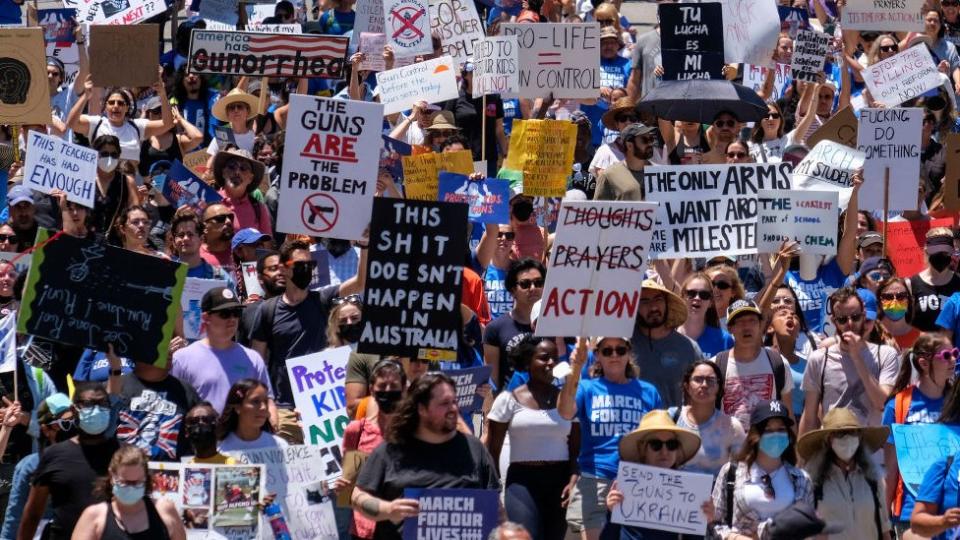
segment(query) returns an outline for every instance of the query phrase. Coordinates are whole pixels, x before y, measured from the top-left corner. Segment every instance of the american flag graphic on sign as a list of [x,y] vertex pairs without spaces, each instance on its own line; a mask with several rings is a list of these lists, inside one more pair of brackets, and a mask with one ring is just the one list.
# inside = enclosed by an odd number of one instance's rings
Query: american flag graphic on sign
[[191,72],[201,74],[226,74],[255,76],[325,78],[342,79],[349,38],[341,36],[303,34],[272,34],[241,32],[207,31],[196,30],[192,35],[189,65]]

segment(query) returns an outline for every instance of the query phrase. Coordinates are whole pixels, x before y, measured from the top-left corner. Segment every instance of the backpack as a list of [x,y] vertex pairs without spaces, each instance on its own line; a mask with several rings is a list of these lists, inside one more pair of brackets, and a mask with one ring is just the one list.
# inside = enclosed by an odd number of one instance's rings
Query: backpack
[[[102,124],[105,118],[101,116],[95,126],[90,139],[91,144],[96,140],[99,129]],[[140,142],[141,140],[141,133],[139,127],[130,118],[126,119],[126,123],[133,127],[137,135],[137,141]]]
[[[785,384],[785,367],[782,356],[777,352],[768,347],[764,347],[765,352],[773,372],[775,383],[775,400],[781,401],[783,391]],[[716,356],[716,363],[726,381],[726,376],[730,350],[720,352]]]

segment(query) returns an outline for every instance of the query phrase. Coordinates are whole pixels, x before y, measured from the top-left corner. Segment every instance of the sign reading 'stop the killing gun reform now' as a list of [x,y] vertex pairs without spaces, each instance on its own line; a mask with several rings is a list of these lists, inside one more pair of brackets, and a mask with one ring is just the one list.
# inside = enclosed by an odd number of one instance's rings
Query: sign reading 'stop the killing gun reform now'
[[349,39],[343,36],[272,34],[244,32],[196,30],[192,32],[190,53],[188,66],[191,73],[204,74],[223,74],[257,76],[296,77],[342,79]]

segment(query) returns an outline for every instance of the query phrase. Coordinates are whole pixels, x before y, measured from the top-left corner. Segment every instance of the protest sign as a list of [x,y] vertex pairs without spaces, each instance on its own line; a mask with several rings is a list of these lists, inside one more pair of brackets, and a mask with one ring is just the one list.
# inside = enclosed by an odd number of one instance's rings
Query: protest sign
[[546,97],[552,94],[555,99],[594,98],[599,97],[600,85],[600,45],[599,40],[600,26],[596,23],[544,23],[536,24],[510,23],[501,25],[501,36],[517,36],[519,51],[519,97],[528,98]]
[[203,209],[208,205],[222,200],[222,196],[212,187],[198,177],[178,161],[174,160],[165,175],[155,175],[153,179],[154,185],[161,190],[162,195],[176,208],[186,205]]
[[349,38],[341,36],[307,34],[299,35],[228,31],[194,30],[191,34],[191,45],[188,60],[189,72],[200,74],[222,74],[256,76],[294,77],[342,79]]
[[457,350],[461,326],[460,304],[462,290],[463,256],[467,248],[467,205],[424,201],[375,198],[372,216],[362,335],[357,348],[360,353],[388,354],[418,358],[430,357],[432,350]]
[[93,209],[96,186],[98,153],[92,149],[67,142],[60,138],[46,135],[31,129],[29,136],[23,180],[23,185],[41,193],[49,194],[56,189],[66,192],[67,200]]
[[893,2],[882,0],[849,0],[840,11],[840,21],[843,29],[906,32],[923,32],[924,28],[922,13],[923,0],[900,0]]
[[837,191],[814,191],[758,190],[757,247],[759,253],[777,253],[785,240],[794,240],[800,245],[802,254],[823,254],[829,257],[837,254],[838,195]]
[[659,257],[710,257],[718,255],[739,255],[756,253],[756,239],[757,193],[759,189],[790,190],[791,163],[785,162],[770,164],[698,165],[645,167],[643,183],[648,200],[661,203],[657,213],[657,225],[650,246],[650,254]]
[[111,343],[118,355],[162,367],[167,365],[168,348],[180,307],[179,303],[187,271],[187,265],[59,233],[49,242],[54,233],[42,228],[38,231],[33,259],[27,278],[18,324],[18,332],[99,351],[107,351],[107,345]]
[[491,178],[487,178],[477,181],[471,181],[468,175],[445,172],[439,172],[439,201],[445,202],[464,203],[468,205],[468,220],[477,223],[509,223],[509,208],[510,190],[509,181]]
[[918,44],[887,59],[870,65],[861,73],[873,99],[881,103],[888,108],[896,107],[902,103],[941,85],[940,73],[926,45]]
[[857,144],[858,128],[858,120],[849,105],[838,111],[817,129],[807,140],[807,146],[813,148],[823,140],[829,140],[843,145],[849,147],[855,147]]
[[926,267],[925,242],[925,235],[930,229],[938,227],[954,227],[954,221],[948,217],[934,220],[916,220],[888,222],[886,236],[886,255],[893,264],[898,276],[911,276],[917,274]]
[[[4,84],[0,88],[0,124],[11,125],[33,124],[46,125],[51,121],[50,98],[46,72],[45,49],[42,30],[38,28],[0,28],[0,71],[3,75]],[[157,48],[154,43],[154,55]]]
[[781,32],[786,33],[795,40],[800,30],[807,30],[811,28],[809,20],[809,15],[806,9],[797,7],[791,7],[782,5],[778,5],[777,7],[781,22],[780,26]]
[[564,203],[561,208],[542,298],[542,305],[535,335],[630,335],[635,324],[644,272],[648,263],[648,250],[656,217],[657,204],[644,202],[619,202],[578,201]]
[[722,0],[723,11],[725,63],[743,62],[765,67],[772,67],[771,52],[776,46],[780,28],[780,18],[776,3],[762,0]]
[[364,58],[359,69],[379,72],[386,69],[385,61],[382,55],[386,41],[386,36],[382,33],[375,33],[365,32],[360,35],[360,44],[359,48],[360,52],[364,53]]
[[351,46],[355,46],[364,33],[379,33],[384,34],[384,39],[386,38],[384,24],[384,10],[382,0],[360,0],[354,4],[355,17],[353,31],[351,37]]
[[244,289],[246,292],[248,298],[263,298],[264,292],[262,287],[259,281],[256,262],[243,262],[240,266]]
[[[56,58],[64,63],[65,74],[63,86],[68,86],[75,81],[79,70],[79,46],[74,42],[50,42],[46,44],[46,55]],[[69,111],[64,111],[59,104],[51,104],[54,113],[65,118]]]
[[294,94],[290,98],[280,188],[277,231],[351,240],[359,240],[368,224],[378,171],[378,162],[373,159],[361,159],[361,151],[379,152],[383,107],[379,103],[316,97]]
[[417,499],[419,503],[419,510],[416,516],[405,519],[403,527],[403,540],[417,540],[431,538],[485,539],[498,524],[499,498],[498,491],[473,489],[405,488],[403,497]]
[[458,404],[461,413],[469,413],[479,411],[482,407],[483,401],[483,397],[477,393],[477,388],[481,385],[488,383],[491,375],[492,370],[490,366],[481,366],[479,367],[445,371],[445,373],[454,381],[456,389]]
[[91,25],[88,49],[91,79],[99,87],[122,86],[151,86],[159,80],[157,65],[157,43],[159,39],[159,26],[155,24],[135,24],[118,26]]
[[955,454],[960,450],[960,427],[937,423],[918,423],[916,424],[892,424],[892,431],[900,475],[906,488],[912,495],[916,496],[926,472],[936,461]]
[[238,10],[239,4],[238,0],[204,0],[200,5],[200,16],[204,19],[219,22],[235,28],[239,19],[239,12]]
[[803,160],[794,168],[791,184],[793,190],[830,190],[839,192],[839,206],[846,209],[852,189],[852,174],[864,165],[864,154],[857,150],[825,139],[816,144]]
[[219,279],[206,279],[187,277],[185,281],[180,303],[183,314],[183,330],[185,338],[192,341],[205,337],[205,332],[203,331],[201,301],[206,292],[214,288],[227,286],[227,281]]
[[473,76],[472,97],[476,98],[488,94],[498,94],[502,97],[511,97],[516,95],[519,90],[519,56],[518,45],[516,36],[496,36],[482,39],[475,44],[474,53],[474,69]]
[[475,43],[486,36],[478,14],[475,3],[471,0],[431,0],[430,4],[431,20],[431,33],[441,39],[441,55],[450,55],[458,64],[464,62],[473,57]]
[[[12,372],[16,370],[17,353],[16,352],[16,312],[12,311],[0,320],[0,373]],[[489,367],[487,377],[489,378]]]
[[277,34],[302,34],[302,25],[298,23],[290,24],[254,24],[250,23],[244,26],[245,31],[251,32]]
[[412,151],[411,145],[399,140],[391,138],[386,135],[382,135],[382,139],[383,145],[381,149],[379,164],[380,169],[390,174],[398,189],[402,189],[403,169],[402,157],[411,155]]
[[428,153],[402,157],[404,184],[406,198],[414,200],[437,201],[439,192],[439,173],[443,171],[451,172],[463,175],[468,175],[472,173],[472,153],[468,150],[454,152],[440,153]]
[[618,467],[617,482],[624,497],[622,502],[612,509],[611,522],[619,524],[692,535],[705,535],[707,522],[701,506],[710,499],[714,482],[712,475],[649,466],[621,460]]
[[44,35],[44,40],[46,44],[55,43],[66,44],[75,42],[75,30],[77,26],[75,9],[70,9],[59,8],[55,9],[44,9],[38,10],[37,15],[39,26],[43,29]]
[[326,448],[333,454],[333,448],[340,448],[343,438],[343,432],[350,420],[347,414],[344,387],[347,364],[351,350],[350,346],[343,346],[308,355],[287,359],[286,366],[296,405],[301,417],[306,439],[309,444]]
[[826,56],[830,49],[831,36],[825,33],[809,30],[799,32],[794,44],[794,50],[791,56],[792,63],[791,68],[791,73],[794,80],[808,82],[818,82],[820,74],[824,73],[824,68]]
[[[99,25],[137,25],[150,18],[164,13],[170,5],[163,0],[62,0],[62,7],[76,9],[78,22],[82,24]],[[152,67],[156,68],[156,59],[154,57]],[[93,41],[91,37],[91,45]]]
[[437,58],[377,73],[376,78],[380,94],[380,100],[384,107],[383,114],[388,115],[409,109],[417,102],[437,103],[457,98],[459,94],[456,78],[457,70],[451,57],[444,56]]
[[421,54],[432,54],[430,10],[427,0],[383,0],[383,21],[387,42],[398,56],[415,56]]
[[960,134],[952,133],[946,135],[945,146],[945,174],[943,179],[942,194],[942,198],[945,209],[952,211],[960,211]]
[[310,251],[311,259],[316,263],[313,270],[313,273],[309,287],[310,290],[317,290],[331,283],[331,276],[329,256],[328,251],[324,248],[320,248],[317,245],[318,249],[314,249]]
[[210,157],[205,148],[187,154],[183,156],[183,165],[187,168],[194,174],[202,177],[207,169],[206,164]]
[[568,121],[550,120],[514,120],[510,139],[508,156],[504,163],[504,167],[523,172],[523,194],[530,196],[561,197],[566,193],[566,181],[571,171],[576,143],[577,129],[576,125]]
[[713,79],[723,79],[722,72],[724,58],[722,8],[719,3],[682,4],[670,4],[664,3],[658,5],[659,12],[662,62],[664,72],[662,80]]
[[773,67],[769,68],[747,64],[744,64],[743,85],[757,92],[762,89],[768,69],[775,69],[773,87],[769,98],[776,100],[780,99],[792,81],[791,74],[791,67],[787,64],[775,63]]
[[923,108],[868,109],[860,111],[857,149],[865,153],[863,188],[859,192],[858,202],[860,210],[884,210],[884,183],[885,171],[889,170],[889,210],[912,210],[917,208],[918,200],[920,161],[920,148]]

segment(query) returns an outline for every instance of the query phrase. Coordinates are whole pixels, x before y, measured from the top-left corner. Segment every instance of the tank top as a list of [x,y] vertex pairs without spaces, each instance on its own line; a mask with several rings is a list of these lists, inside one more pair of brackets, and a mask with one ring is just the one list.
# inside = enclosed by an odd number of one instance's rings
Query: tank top
[[108,513],[101,540],[169,540],[169,534],[165,525],[162,521],[153,503],[148,497],[144,499],[148,520],[148,527],[143,531],[132,533],[123,530],[117,521],[117,518],[113,511],[111,503],[107,503]]
[[936,321],[941,311],[942,305],[953,293],[960,292],[960,278],[955,273],[950,281],[944,285],[934,286],[924,282],[917,274],[909,278],[913,299],[913,319],[911,323],[914,327],[924,332],[937,331]]
[[159,161],[182,161],[182,155],[180,147],[176,138],[166,149],[160,149],[154,148],[149,139],[141,143],[140,161],[138,167],[141,176],[146,176],[151,165]]

